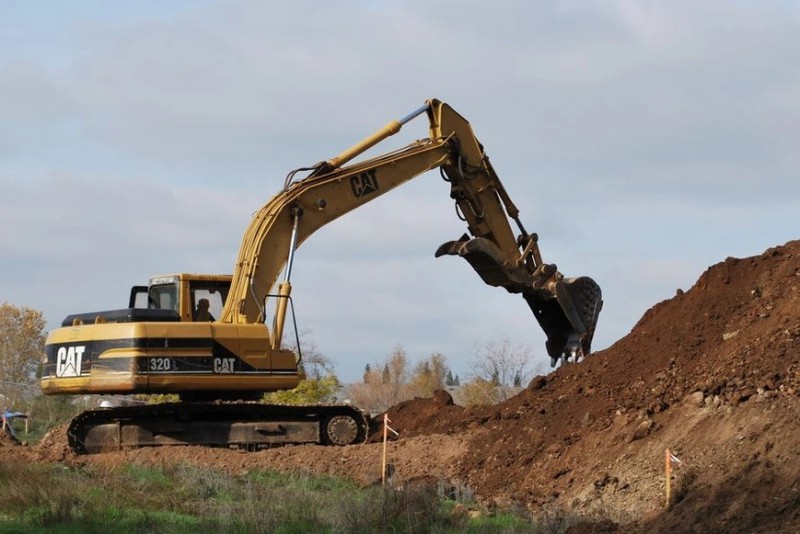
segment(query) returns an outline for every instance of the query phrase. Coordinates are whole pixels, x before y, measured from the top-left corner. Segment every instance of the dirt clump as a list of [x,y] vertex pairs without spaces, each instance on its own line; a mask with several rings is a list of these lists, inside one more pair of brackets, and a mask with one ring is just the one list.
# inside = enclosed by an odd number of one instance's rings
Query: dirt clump
[[12,435],[7,428],[3,429],[0,429],[0,447],[4,447],[20,445],[20,441],[13,436]]
[[[393,406],[386,413],[390,422],[390,427],[405,437],[434,434],[438,432],[451,431],[457,421],[461,420],[465,410],[463,407],[454,404],[452,397],[447,391],[437,390],[431,398],[416,397]],[[378,425],[374,425],[376,429],[370,439],[372,443],[383,439],[382,424],[383,418],[380,416],[374,419]],[[394,440],[396,435],[390,434]]]
[[42,461],[54,462],[58,462],[74,456],[74,454],[69,447],[68,442],[67,431],[69,424],[64,424],[47,432],[38,443],[31,447],[31,453],[35,455]]
[[[535,377],[520,394],[499,405],[464,408],[454,404],[444,391],[429,399],[413,399],[393,407],[387,413],[399,437],[389,445],[389,458],[394,467],[393,484],[401,485],[425,478],[443,481],[445,486],[471,492],[484,506],[524,509],[536,517],[562,516],[572,520],[572,532],[596,531],[613,532],[767,532],[800,530],[800,333],[800,241],[793,241],[748,259],[729,258],[705,270],[693,287],[651,307],[626,337],[577,364],[565,365],[545,377]],[[191,448],[144,449],[78,457],[64,451],[66,437],[56,434],[33,451],[46,460],[48,451],[67,462],[109,463],[132,462],[154,465],[189,463],[240,473],[256,468],[295,469],[346,476],[367,485],[379,481],[382,447],[379,443],[337,448],[313,446],[284,447],[248,454],[230,450]],[[680,461],[674,461],[670,507],[665,504],[665,453],[668,448]]]

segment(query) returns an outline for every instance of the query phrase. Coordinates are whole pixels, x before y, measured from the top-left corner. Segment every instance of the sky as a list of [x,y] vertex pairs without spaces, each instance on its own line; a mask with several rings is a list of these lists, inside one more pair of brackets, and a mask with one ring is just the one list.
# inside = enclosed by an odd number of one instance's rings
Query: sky
[[[154,275],[177,272],[231,273],[250,216],[281,188],[288,171],[332,157],[390,121],[404,116],[434,97],[447,102],[469,120],[530,231],[539,233],[542,256],[567,276],[590,275],[603,288],[604,304],[592,348],[605,349],[629,332],[648,308],[689,288],[708,267],[730,257],[747,257],[800,237],[800,68],[800,3],[793,1],[679,0],[443,1],[127,1],[77,0],[72,2],[0,0],[0,301],[41,310],[52,329],[69,313],[126,307],[129,289]],[[550,370],[542,333],[522,297],[483,284],[465,261],[454,257],[433,258],[436,248],[467,230],[455,214],[447,185],[432,171],[320,230],[298,250],[292,272],[294,307],[303,338],[332,360],[343,381],[357,380],[367,363],[375,365],[401,346],[413,362],[440,352],[459,376],[468,377],[483,344],[505,342],[534,352],[533,373]],[[375,150],[385,153],[428,134],[423,116]]]

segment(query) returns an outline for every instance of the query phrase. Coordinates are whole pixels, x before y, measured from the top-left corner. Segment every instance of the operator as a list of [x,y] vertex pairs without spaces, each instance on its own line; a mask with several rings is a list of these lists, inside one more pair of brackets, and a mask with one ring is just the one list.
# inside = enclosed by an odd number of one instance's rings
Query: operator
[[198,302],[194,320],[197,321],[215,321],[215,319],[209,311],[209,301],[205,298],[201,298]]

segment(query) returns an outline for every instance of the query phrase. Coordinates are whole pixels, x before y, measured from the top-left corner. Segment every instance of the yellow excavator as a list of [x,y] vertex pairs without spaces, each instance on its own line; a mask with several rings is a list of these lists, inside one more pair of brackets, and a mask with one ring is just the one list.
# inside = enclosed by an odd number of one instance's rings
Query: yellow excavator
[[[255,214],[243,237],[233,275],[178,274],[153,277],[147,286],[133,286],[127,309],[70,315],[47,337],[41,382],[44,394],[178,394],[181,402],[94,409],[76,416],[68,429],[69,444],[78,454],[137,447],[187,444],[234,447],[252,450],[287,443],[355,444],[367,440],[369,416],[349,405],[279,406],[258,402],[265,392],[295,388],[304,377],[299,356],[282,346],[292,286],[290,281],[295,250],[319,228],[427,171],[437,169],[450,185],[450,194],[469,233],[442,245],[434,255],[455,255],[465,258],[485,283],[523,295],[547,337],[546,347],[552,364],[588,356],[602,301],[600,288],[590,277],[565,278],[553,264],[543,263],[536,235],[525,230],[518,213],[468,122],[445,103],[431,99],[411,114],[386,126],[334,158],[290,172],[282,189]],[[348,162],[399,131],[405,123],[425,113],[429,122],[429,137],[388,153],[356,163]],[[268,300],[275,302],[271,328],[266,325]]]

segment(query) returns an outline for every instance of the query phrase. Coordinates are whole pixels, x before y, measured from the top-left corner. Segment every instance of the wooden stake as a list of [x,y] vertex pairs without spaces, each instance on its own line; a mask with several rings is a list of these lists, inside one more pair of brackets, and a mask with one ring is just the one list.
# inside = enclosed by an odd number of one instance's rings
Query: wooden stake
[[665,455],[665,470],[666,492],[666,506],[667,510],[670,506],[671,494],[671,457],[670,450],[666,448]]
[[385,487],[386,479],[387,450],[388,432],[388,415],[384,413],[383,432],[383,442],[382,465],[382,478],[381,476],[382,483]]

